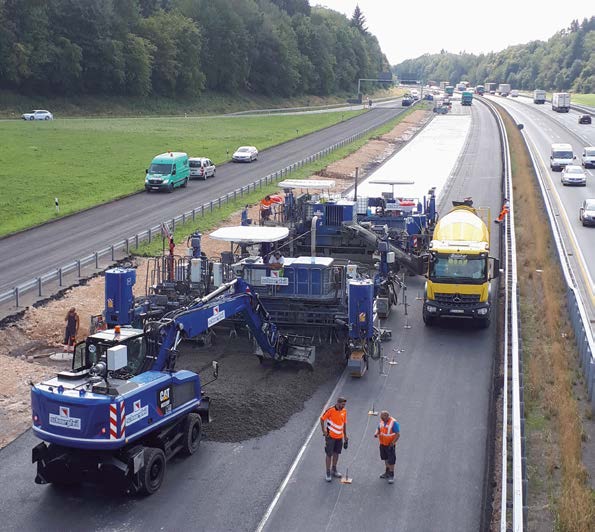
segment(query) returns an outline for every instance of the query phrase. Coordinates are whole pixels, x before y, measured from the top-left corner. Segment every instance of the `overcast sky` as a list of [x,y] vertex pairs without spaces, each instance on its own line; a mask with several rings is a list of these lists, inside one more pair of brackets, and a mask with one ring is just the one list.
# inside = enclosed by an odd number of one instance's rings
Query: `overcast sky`
[[562,0],[554,5],[548,0],[491,0],[467,1],[423,0],[419,1],[387,0],[309,0],[311,5],[321,5],[340,12],[350,17],[358,3],[366,19],[369,31],[376,36],[391,65],[429,53],[439,53],[441,49],[454,53],[464,51],[476,54],[502,50],[510,45],[520,44],[535,40],[546,40],[560,30],[569,27],[573,19],[581,20],[595,15],[595,3],[589,0]]

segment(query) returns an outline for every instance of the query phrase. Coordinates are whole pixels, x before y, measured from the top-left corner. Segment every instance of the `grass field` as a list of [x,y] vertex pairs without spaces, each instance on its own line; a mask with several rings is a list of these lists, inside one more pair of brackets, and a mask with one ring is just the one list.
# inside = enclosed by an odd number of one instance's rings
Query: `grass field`
[[0,174],[3,192],[0,202],[0,237],[44,222],[56,217],[54,198],[59,198],[61,216],[75,212],[141,190],[144,184],[144,172],[154,155],[170,150],[187,152],[190,156],[207,156],[219,164],[227,160],[240,144],[253,144],[261,150],[347,119],[362,111],[304,115],[215,118],[73,119],[44,122],[0,121],[0,136],[3,140]]

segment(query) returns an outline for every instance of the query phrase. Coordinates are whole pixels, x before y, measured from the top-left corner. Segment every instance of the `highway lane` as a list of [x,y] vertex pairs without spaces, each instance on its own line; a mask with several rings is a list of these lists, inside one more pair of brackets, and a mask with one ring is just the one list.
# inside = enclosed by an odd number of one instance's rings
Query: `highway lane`
[[587,169],[587,187],[573,187],[561,185],[560,172],[552,171],[549,166],[550,145],[562,142],[571,144],[577,158],[576,163],[580,165],[580,155],[584,146],[595,145],[595,131],[592,126],[578,124],[578,113],[573,111],[561,114],[528,102],[517,102],[498,97],[497,102],[507,109],[516,121],[524,124],[524,132],[531,145],[537,153],[537,163],[548,180],[549,187],[555,194],[556,202],[569,253],[569,257],[576,275],[580,282],[581,292],[592,322],[595,318],[595,248],[592,244],[595,233],[593,227],[583,227],[578,218],[579,207],[584,198],[595,198],[595,170]]
[[[0,272],[0,293],[17,285],[56,269],[67,262],[87,255],[112,243],[119,241],[217,198],[226,193],[283,168],[294,162],[317,152],[363,129],[379,126],[406,110],[385,104],[377,106],[368,112],[325,129],[261,152],[259,161],[249,164],[225,164],[218,167],[217,176],[206,181],[191,181],[186,190],[180,188],[171,194],[154,194],[140,193],[0,240],[0,254],[2,261]],[[139,169],[139,179],[143,179],[142,169]]]
[[[408,330],[401,305],[385,324],[393,330],[393,341],[384,345],[386,355],[395,357],[399,365],[385,367],[389,376],[381,378],[376,362],[361,380],[345,379],[342,390],[349,398],[351,446],[342,458],[341,468],[348,465],[355,483],[345,488],[324,482],[322,443],[316,433],[265,529],[278,531],[387,529],[392,530],[478,530],[481,522],[490,434],[490,401],[492,369],[497,349],[495,325],[487,330],[473,330],[465,322],[426,328],[421,321],[421,302],[415,298],[423,288],[423,278],[408,278]],[[235,444],[204,442],[198,455],[173,462],[161,491],[149,498],[127,498],[89,487],[67,491],[33,484],[34,468],[30,463],[30,449],[36,442],[30,431],[0,452],[0,500],[0,529],[41,530],[178,530],[183,529],[251,531],[255,530],[336,384],[329,381],[284,428],[262,437]],[[477,204],[497,209],[500,202],[500,162],[495,125],[484,108],[477,106],[459,111],[474,115],[465,149],[456,168],[462,181],[452,180],[441,201],[442,213],[451,200],[472,194]],[[403,436],[399,445],[397,482],[391,487],[376,478],[381,469],[375,441],[371,436],[376,419],[366,415],[373,402],[377,408],[390,408],[401,421]],[[498,254],[496,233],[493,239],[493,253]],[[236,419],[229,422],[241,422],[241,411]]]
[[[346,379],[339,392],[348,398],[350,446],[343,456],[340,470],[348,469],[354,483],[345,486],[335,481],[329,486],[323,479],[322,435],[317,427],[286,487],[261,528],[266,531],[323,530],[475,531],[481,528],[484,515],[484,499],[491,441],[491,398],[493,366],[498,352],[496,325],[487,330],[476,330],[466,322],[452,322],[429,328],[424,326],[421,316],[421,301],[414,297],[423,293],[423,278],[409,278],[408,286],[409,317],[392,315],[386,326],[393,330],[393,340],[383,347],[389,359],[396,356],[397,366],[386,366],[387,376],[378,375],[377,365],[362,379]],[[497,143],[498,135],[494,120],[484,106],[475,104],[470,108],[460,108],[456,103],[453,113],[472,113],[473,119],[466,144],[457,166],[456,173],[440,203],[441,213],[446,211],[452,200],[472,195],[475,205],[487,207],[494,213],[501,205],[501,161]],[[367,415],[373,405],[376,410],[387,409],[400,421],[402,436],[398,445],[396,482],[392,487],[377,477],[384,469],[378,455],[377,441],[372,436],[378,418]],[[492,234],[492,254],[499,256],[499,229]],[[411,328],[403,328],[407,321]]]

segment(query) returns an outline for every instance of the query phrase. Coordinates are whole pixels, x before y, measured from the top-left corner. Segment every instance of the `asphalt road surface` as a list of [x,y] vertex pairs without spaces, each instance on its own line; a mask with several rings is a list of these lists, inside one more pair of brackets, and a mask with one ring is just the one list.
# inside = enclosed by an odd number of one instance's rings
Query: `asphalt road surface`
[[0,292],[4,292],[16,286],[50,271],[54,271],[66,263],[88,255],[112,243],[120,241],[219,197],[231,191],[292,164],[364,129],[379,126],[406,110],[386,103],[358,116],[325,129],[261,152],[259,160],[250,164],[225,164],[218,167],[216,177],[205,181],[191,181],[186,189],[179,189],[171,194],[148,194],[143,192],[0,240],[0,254],[2,261],[0,272]]
[[523,131],[531,146],[537,153],[536,161],[547,181],[548,188],[554,196],[554,203],[559,222],[562,229],[569,259],[579,285],[592,324],[595,325],[595,250],[594,242],[595,228],[583,226],[578,217],[580,205],[585,198],[595,198],[595,169],[586,169],[587,183],[585,187],[565,186],[561,184],[561,172],[551,170],[549,164],[551,143],[570,143],[576,157],[575,164],[581,164],[581,156],[584,146],[595,146],[595,131],[591,125],[578,125],[578,117],[581,113],[572,110],[568,113],[558,113],[551,110],[551,104],[536,105],[526,98],[513,99],[503,98],[494,98],[496,102],[506,108],[516,121],[524,125]]
[[[478,531],[483,521],[490,443],[492,376],[497,349],[496,324],[486,330],[477,330],[465,322],[424,327],[421,316],[421,302],[415,297],[423,291],[423,278],[408,278],[408,317],[400,305],[384,325],[393,330],[393,339],[384,345],[384,353],[398,365],[385,365],[386,376],[380,376],[378,363],[371,363],[369,372],[361,379],[341,378],[333,392],[334,382],[321,387],[301,412],[293,416],[284,428],[259,438],[235,444],[204,442],[198,454],[171,463],[162,489],[150,498],[128,498],[109,493],[109,487],[66,490],[33,484],[34,468],[30,462],[30,449],[36,442],[30,431],[0,452],[0,509],[2,530],[157,530],[254,531],[260,526],[271,531],[333,530]],[[473,113],[472,129],[450,188],[443,195],[440,207],[444,213],[451,200],[471,195],[477,205],[490,206],[493,212],[501,206],[500,158],[496,125],[483,105],[474,104],[471,108],[459,111]],[[325,483],[322,436],[315,424],[329,397],[340,393],[348,397],[350,447],[342,456],[338,469],[348,468],[353,484]],[[390,410],[400,421],[402,436],[398,445],[396,482],[392,486],[377,477],[383,470],[373,433],[378,418],[367,414],[371,407]],[[492,237],[492,253],[498,256],[498,233]],[[301,448],[301,459],[287,476]],[[241,410],[235,418],[229,423],[241,423]]]

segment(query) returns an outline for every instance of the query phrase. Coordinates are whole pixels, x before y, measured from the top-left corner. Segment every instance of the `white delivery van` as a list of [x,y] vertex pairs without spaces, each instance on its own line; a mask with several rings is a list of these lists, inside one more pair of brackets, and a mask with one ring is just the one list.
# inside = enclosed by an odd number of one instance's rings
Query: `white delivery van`
[[551,145],[550,166],[552,170],[557,171],[555,170],[561,171],[566,165],[573,164],[576,158],[573,153],[572,146],[566,143],[556,143]]

